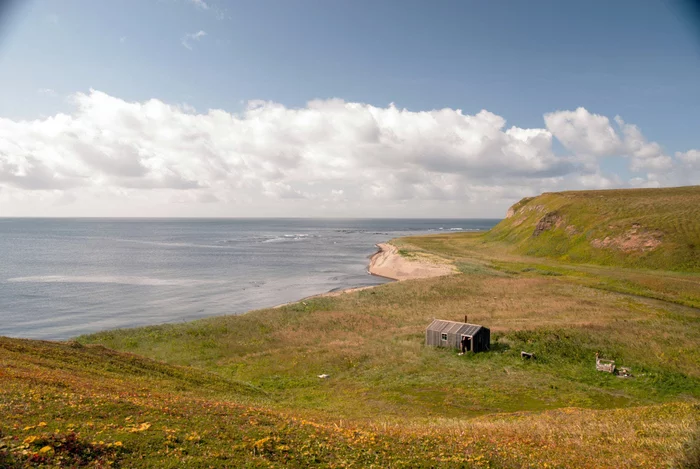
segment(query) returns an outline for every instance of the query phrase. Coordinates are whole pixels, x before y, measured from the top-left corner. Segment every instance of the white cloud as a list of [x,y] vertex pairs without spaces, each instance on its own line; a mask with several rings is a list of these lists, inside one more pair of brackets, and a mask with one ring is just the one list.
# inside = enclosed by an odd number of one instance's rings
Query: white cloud
[[621,136],[614,128],[607,117],[591,113],[584,108],[579,108],[575,111],[559,111],[545,115],[545,122],[548,130],[569,150],[581,156],[589,155],[594,157],[613,156],[629,157],[629,167],[632,172],[653,171],[668,171],[673,165],[673,159],[664,153],[660,145],[655,142],[648,142],[637,126],[628,124],[618,115],[614,119],[621,132]]
[[207,2],[206,0],[185,0],[186,2],[200,10],[207,12],[214,15],[218,20],[222,20],[230,18],[230,17],[226,9],[221,7],[216,4]]
[[197,7],[198,7],[202,9],[207,10],[209,9],[209,5],[203,0],[190,0],[188,1]]
[[683,163],[686,167],[700,170],[700,150],[690,150],[686,152],[676,152],[675,155],[677,159]]
[[119,42],[123,44],[126,42],[127,38],[126,36],[122,36],[119,38]]
[[193,50],[192,41],[198,41],[207,35],[206,31],[201,30],[195,33],[187,33],[181,40],[182,45],[189,50]]
[[603,174],[598,170],[589,174],[582,174],[577,176],[576,180],[583,188],[590,189],[609,189],[622,186],[622,182],[618,175],[611,175],[607,176]]
[[[131,103],[95,90],[72,96],[75,111],[27,122],[0,118],[0,206],[16,214],[39,215],[50,205],[52,214],[122,216],[252,216],[501,216],[506,207],[521,197],[553,190],[672,184],[683,179],[679,176],[662,176],[669,163],[655,142],[647,142],[637,128],[618,120],[623,135],[606,131],[610,122],[583,109],[545,115],[546,128],[507,128],[505,119],[485,110],[472,116],[453,109],[414,112],[392,106],[380,107],[334,99],[313,101],[296,110],[274,102],[252,101],[239,116],[222,110],[197,111],[189,105],[170,105],[155,99]],[[607,145],[639,165],[649,174],[626,183],[616,174],[607,174],[591,156],[612,154]],[[671,165],[700,165],[700,151],[690,150],[671,159]],[[564,157],[556,155],[551,146],[556,135],[572,153]],[[607,137],[606,145],[593,138],[595,134]]]
[[547,129],[568,149],[579,154],[588,154],[596,156],[616,155],[621,149],[622,142],[610,123],[607,117],[591,113],[584,108],[580,107],[574,111],[561,111],[545,114],[544,118]]
[[663,153],[661,146],[655,142],[647,142],[645,138],[637,127],[633,125],[625,123],[621,117],[616,116],[615,120],[621,129],[624,136],[624,152],[631,157],[630,169],[633,171],[665,171],[671,169],[672,165],[672,159]]
[[646,176],[648,177],[638,177],[632,178],[629,182],[629,187],[650,188],[657,188],[663,185],[655,177],[651,176],[652,177]]

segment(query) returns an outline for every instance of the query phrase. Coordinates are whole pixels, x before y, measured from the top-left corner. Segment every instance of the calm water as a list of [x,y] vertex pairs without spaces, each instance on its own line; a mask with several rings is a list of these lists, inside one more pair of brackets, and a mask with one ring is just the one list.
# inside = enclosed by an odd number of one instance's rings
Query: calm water
[[402,235],[431,232],[488,229],[499,220],[468,219],[462,220],[395,220],[263,219],[204,220],[165,219],[154,220],[130,219],[0,219],[0,335],[44,339],[64,339],[99,330],[184,321],[209,316],[240,313],[291,301],[336,289],[384,283],[384,279],[367,274],[368,258],[376,251],[375,244]]

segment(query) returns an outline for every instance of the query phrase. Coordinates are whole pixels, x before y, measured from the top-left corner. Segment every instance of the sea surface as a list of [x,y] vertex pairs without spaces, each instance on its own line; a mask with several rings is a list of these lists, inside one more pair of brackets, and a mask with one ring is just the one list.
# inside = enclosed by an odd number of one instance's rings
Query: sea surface
[[369,258],[377,250],[375,245],[395,237],[415,234],[489,229],[499,221],[490,219],[207,219],[23,219],[0,218],[0,336],[61,340],[101,330],[186,321],[216,315],[235,314],[297,300],[309,296],[339,289],[385,283],[386,279],[369,275],[367,269]]

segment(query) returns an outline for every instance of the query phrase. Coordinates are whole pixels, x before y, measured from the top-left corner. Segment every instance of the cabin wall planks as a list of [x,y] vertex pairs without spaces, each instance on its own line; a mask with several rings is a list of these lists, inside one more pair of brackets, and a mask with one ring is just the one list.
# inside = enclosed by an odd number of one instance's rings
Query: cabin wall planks
[[462,335],[471,338],[471,352],[475,353],[490,350],[490,330],[484,326],[459,322],[436,319],[426,328],[426,345],[431,346],[461,349],[461,345]]

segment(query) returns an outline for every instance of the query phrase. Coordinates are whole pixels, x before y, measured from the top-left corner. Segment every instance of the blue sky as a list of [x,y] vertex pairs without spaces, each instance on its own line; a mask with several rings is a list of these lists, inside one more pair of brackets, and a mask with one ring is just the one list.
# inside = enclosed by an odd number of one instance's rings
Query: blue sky
[[[414,113],[447,108],[475,116],[483,109],[506,120],[504,128],[544,129],[544,114],[584,108],[589,114],[576,121],[577,139],[591,134],[588,115],[604,116],[623,142],[611,144],[607,151],[592,151],[563,136],[564,127],[550,128],[552,154],[578,159],[570,164],[587,167],[583,172],[570,172],[568,181],[519,181],[522,190],[511,193],[498,189],[514,183],[500,179],[498,167],[487,174],[473,166],[458,172],[463,181],[424,182],[429,185],[460,184],[494,187],[492,198],[480,205],[498,213],[515,196],[542,189],[584,188],[572,177],[596,174],[609,180],[600,187],[699,183],[694,178],[662,178],[664,172],[695,170],[695,149],[700,148],[700,30],[689,4],[647,1],[529,1],[382,1],[308,1],[126,0],[122,1],[31,0],[9,4],[0,27],[0,117],[15,123],[65,113],[78,120],[74,95],[95,90],[121,102],[143,104],[152,99],[199,114],[218,108],[236,117],[245,113],[251,100],[263,100],[289,109],[306,109],[309,101],[335,98],[387,110],[390,103]],[[321,205],[311,186],[348,193],[350,188],[332,188],[339,178],[304,180],[287,173],[273,180],[297,195],[287,206],[284,198],[235,197],[232,181],[204,198],[217,201],[207,214],[233,216],[244,213],[234,208],[254,204],[273,216],[279,206],[296,214],[327,215],[343,203],[327,198],[327,211],[312,209]],[[28,172],[19,164],[17,154],[11,162],[14,173],[0,180],[0,203],[21,198],[22,214],[33,213],[51,197],[71,203],[56,202],[60,214],[92,213],[75,189],[64,183],[47,186],[42,194],[27,193],[29,184],[16,182]],[[619,116],[643,133],[644,146],[658,141],[657,163],[634,164],[642,144],[628,139],[613,117]],[[214,177],[193,179],[197,170],[144,162],[149,171],[164,167],[191,182],[192,201],[217,184]],[[398,191],[391,199],[402,215],[412,215],[405,202],[416,197],[425,204],[418,215],[433,213],[431,188],[422,192]],[[82,174],[92,179],[89,187],[117,188],[118,198],[132,197],[136,184],[117,184],[101,169],[100,175]],[[358,198],[346,200],[342,215],[375,214]],[[245,160],[247,166],[278,164],[259,151]],[[408,166],[426,176],[431,166],[418,164],[419,156],[404,154]],[[183,194],[166,194],[178,188],[157,187],[163,198],[154,212]],[[59,168],[46,162],[55,180],[68,177],[69,170]],[[300,149],[300,160],[328,144]],[[424,158],[443,157],[440,148],[425,150]],[[197,213],[197,206],[184,201],[182,214]],[[145,161],[145,142],[131,144]],[[221,156],[231,165],[231,154],[228,148]],[[16,141],[4,154],[24,146]],[[127,204],[114,214],[130,213]],[[401,164],[401,151],[391,164]],[[459,192],[448,200],[459,203]],[[439,176],[457,174],[439,170]]]

